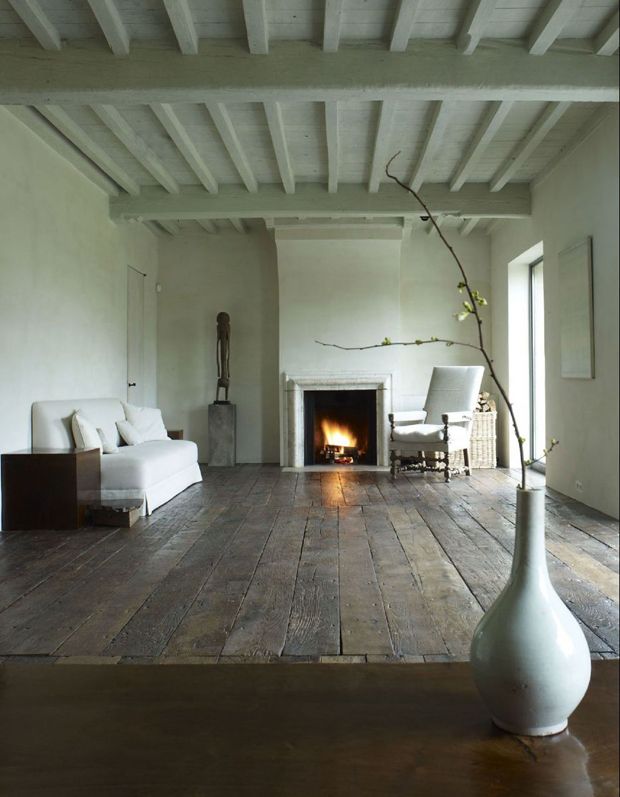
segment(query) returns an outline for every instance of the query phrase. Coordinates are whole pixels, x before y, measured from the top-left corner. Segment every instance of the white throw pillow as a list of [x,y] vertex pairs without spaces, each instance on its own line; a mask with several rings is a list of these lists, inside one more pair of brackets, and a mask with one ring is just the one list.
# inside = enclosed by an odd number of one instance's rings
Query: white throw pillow
[[81,410],[77,410],[72,417],[71,425],[76,448],[81,450],[97,448],[100,452],[102,448],[102,443],[95,426],[82,414]]
[[139,431],[128,421],[124,420],[125,421],[117,421],[116,424],[120,435],[126,444],[130,446],[137,445],[145,441]]
[[127,419],[141,435],[143,442],[155,440],[165,440],[169,439],[162,418],[161,410],[155,408],[141,407],[124,403],[123,405]]
[[97,432],[101,441],[102,449],[103,454],[113,454],[118,453],[118,447],[115,442],[109,441],[105,433],[101,428],[97,428]]

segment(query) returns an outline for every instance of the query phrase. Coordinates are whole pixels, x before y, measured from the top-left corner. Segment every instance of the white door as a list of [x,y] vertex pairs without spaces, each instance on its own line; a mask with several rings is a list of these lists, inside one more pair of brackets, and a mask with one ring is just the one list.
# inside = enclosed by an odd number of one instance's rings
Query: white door
[[128,268],[127,329],[127,401],[133,404],[142,405],[143,401],[144,342],[144,275],[130,266]]

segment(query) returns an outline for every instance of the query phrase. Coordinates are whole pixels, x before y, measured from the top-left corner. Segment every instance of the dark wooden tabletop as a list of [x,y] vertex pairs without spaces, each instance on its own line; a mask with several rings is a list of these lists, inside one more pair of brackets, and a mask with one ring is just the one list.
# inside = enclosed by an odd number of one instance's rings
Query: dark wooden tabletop
[[368,795],[420,797],[509,797],[595,797],[618,794],[617,661],[594,662],[592,685],[564,734],[540,739],[510,736],[493,727],[473,687],[468,664],[378,665],[257,664],[144,666],[50,665],[5,665],[0,668],[0,793],[10,795],[89,795],[271,795]]

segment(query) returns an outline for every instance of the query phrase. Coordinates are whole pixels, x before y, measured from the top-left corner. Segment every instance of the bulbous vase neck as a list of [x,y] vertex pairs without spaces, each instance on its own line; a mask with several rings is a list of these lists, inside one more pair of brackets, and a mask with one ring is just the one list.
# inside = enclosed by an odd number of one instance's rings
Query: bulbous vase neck
[[545,491],[540,489],[517,489],[517,498],[516,529],[514,554],[511,574],[511,578],[534,579],[542,586],[549,582],[546,560],[545,541]]

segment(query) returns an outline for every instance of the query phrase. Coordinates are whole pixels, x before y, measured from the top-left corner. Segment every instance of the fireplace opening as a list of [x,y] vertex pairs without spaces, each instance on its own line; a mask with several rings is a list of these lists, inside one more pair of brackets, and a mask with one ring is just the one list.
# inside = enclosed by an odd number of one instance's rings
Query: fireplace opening
[[377,465],[376,390],[305,390],[304,396],[305,439],[304,452],[305,465],[332,464],[337,465]]

